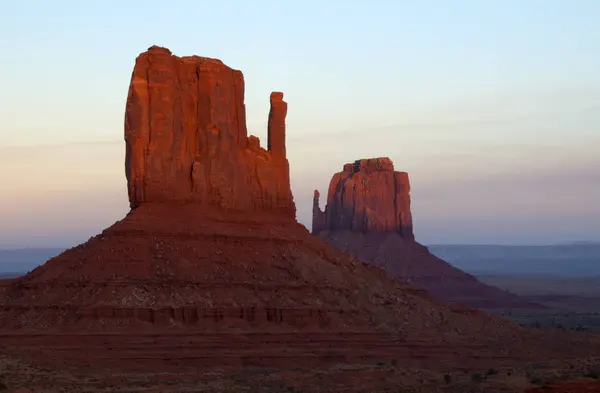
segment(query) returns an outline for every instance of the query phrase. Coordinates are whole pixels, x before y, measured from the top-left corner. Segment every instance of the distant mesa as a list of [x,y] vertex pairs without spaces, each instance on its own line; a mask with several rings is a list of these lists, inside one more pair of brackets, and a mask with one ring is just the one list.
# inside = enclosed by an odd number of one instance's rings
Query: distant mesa
[[408,173],[395,171],[393,163],[388,157],[378,158],[357,160],[353,163],[345,164],[342,172],[334,174],[329,186],[326,211],[322,212],[319,207],[319,192],[315,190],[313,209],[313,224],[312,233],[317,234],[324,230],[348,230],[358,232],[396,232],[405,240],[414,240],[410,202],[410,186]]
[[475,277],[456,268],[430,253],[428,249],[415,241],[411,204],[409,175],[405,172],[395,171],[393,162],[387,157],[362,159],[344,165],[342,171],[334,174],[329,185],[325,211],[320,210],[318,189],[314,193],[312,233],[322,238],[342,251],[347,252],[368,263],[384,268],[392,274],[425,289],[440,301],[451,304],[458,304],[487,309],[522,308],[542,308],[539,304],[527,301],[516,295],[478,281]]

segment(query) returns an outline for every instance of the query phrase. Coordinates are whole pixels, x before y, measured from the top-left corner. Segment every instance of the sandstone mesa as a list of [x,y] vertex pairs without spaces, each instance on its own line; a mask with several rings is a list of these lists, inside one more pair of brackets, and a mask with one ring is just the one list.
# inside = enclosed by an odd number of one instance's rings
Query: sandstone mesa
[[154,46],[137,58],[131,80],[127,101],[125,122],[126,168],[130,204],[133,209],[147,202],[174,203],[194,203],[239,210],[273,212],[295,218],[295,207],[290,187],[289,164],[286,155],[285,141],[287,105],[281,92],[273,92],[270,97],[270,110],[268,122],[268,149],[261,148],[259,138],[247,134],[244,98],[244,78],[242,73],[227,66],[219,60],[200,56],[176,57],[167,49]]
[[323,230],[349,230],[359,232],[397,232],[403,238],[409,240],[414,239],[410,206],[410,185],[407,172],[394,171],[394,164],[389,158],[363,159],[344,165],[342,172],[334,174],[329,186],[326,211],[322,212],[319,207],[319,194],[316,189],[313,204],[313,234],[317,234]]
[[412,284],[422,287],[439,300],[449,304],[469,306],[488,309],[511,308],[542,308],[542,306],[478,281],[475,277],[456,268],[434,255],[424,246],[416,242],[413,230],[409,175],[405,172],[395,171],[393,162],[387,157],[362,159],[344,165],[342,171],[334,174],[329,184],[325,212],[319,208],[319,192],[315,190],[313,205],[313,216],[312,233],[322,238],[342,251],[347,252],[364,261],[383,268],[393,275],[401,278]]

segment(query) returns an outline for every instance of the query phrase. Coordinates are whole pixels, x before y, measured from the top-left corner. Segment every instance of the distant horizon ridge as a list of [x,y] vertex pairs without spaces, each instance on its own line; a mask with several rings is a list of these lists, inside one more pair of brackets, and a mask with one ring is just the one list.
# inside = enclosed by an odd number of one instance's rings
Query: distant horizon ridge
[[[589,245],[600,245],[600,240],[594,241],[593,240],[589,241],[581,240],[582,241],[577,241],[554,243],[543,243],[519,244],[497,243],[425,243],[424,245],[428,247],[455,246],[466,247],[464,246],[474,247],[541,247],[566,246]],[[77,246],[73,245],[71,246],[36,247],[0,247],[0,252],[11,251],[35,251],[64,250]]]

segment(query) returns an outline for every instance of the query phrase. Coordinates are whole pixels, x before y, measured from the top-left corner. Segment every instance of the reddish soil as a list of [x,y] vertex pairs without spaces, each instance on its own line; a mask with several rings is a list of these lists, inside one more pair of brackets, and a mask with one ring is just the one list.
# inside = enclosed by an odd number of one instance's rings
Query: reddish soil
[[[533,361],[595,355],[600,348],[585,336],[557,335],[553,337],[521,328],[507,320],[473,310],[453,310],[429,298],[427,294],[388,276],[383,270],[354,260],[314,237],[295,221],[263,215],[200,210],[193,206],[144,204],[96,237],[56,257],[21,279],[5,281],[0,298],[0,344],[5,350],[5,374],[8,385],[56,391],[63,387],[133,391],[153,387],[165,391],[197,391],[206,380],[210,391],[229,391],[222,386],[250,386],[264,380],[264,374],[238,376],[257,368],[285,386],[296,380],[305,389],[322,385],[324,391],[338,391],[351,374],[360,379],[355,391],[403,385],[432,386],[442,383],[443,373],[527,364]],[[31,371],[22,384],[16,374],[24,367]]]
[[596,393],[600,392],[600,381],[596,380],[577,380],[573,381],[565,381],[556,383],[546,386],[529,389],[526,393]]
[[304,328],[343,331],[371,330],[402,333],[408,340],[427,339],[433,342],[462,338],[471,343],[480,338],[485,342],[497,336],[511,342],[522,330],[509,321],[484,314],[455,312],[430,299],[426,293],[387,276],[383,270],[352,259],[312,236],[294,221],[265,214],[202,210],[193,205],[144,204],[96,237],[50,260],[23,278],[9,281],[10,285],[3,287],[0,299],[0,327],[4,330],[64,329],[120,330],[128,325],[137,329],[149,326],[192,325],[206,330],[251,329],[261,326],[275,330]]
[[369,264],[383,268],[391,274],[404,280],[412,285],[425,289],[432,296],[447,304],[455,306],[466,305],[480,309],[499,310],[541,310],[546,308],[541,304],[482,282],[475,277],[451,265],[445,261],[430,253],[426,247],[414,241],[404,239],[395,232],[379,233],[367,233],[348,231],[334,231],[326,230],[319,233],[318,236],[342,251],[348,253]]

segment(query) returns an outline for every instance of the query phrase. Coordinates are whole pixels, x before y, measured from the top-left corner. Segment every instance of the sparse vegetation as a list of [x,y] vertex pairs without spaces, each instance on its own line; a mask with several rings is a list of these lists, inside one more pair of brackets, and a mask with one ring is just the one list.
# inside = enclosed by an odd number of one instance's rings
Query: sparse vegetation
[[542,378],[538,376],[531,376],[530,378],[530,382],[535,385],[542,385],[544,382]]
[[472,374],[472,380],[476,382],[482,381],[486,379],[486,376],[480,372],[476,372]]
[[522,327],[528,328],[545,329],[553,329],[568,332],[583,332],[600,333],[600,316],[597,312],[577,313],[574,312],[570,313],[519,313],[513,312],[512,315],[505,313],[501,314],[513,320]]
[[600,369],[589,369],[584,373],[584,377],[596,379],[600,379]]
[[489,376],[493,375],[497,375],[499,373],[498,370],[494,369],[495,368],[491,368],[487,371],[487,375]]
[[398,393],[418,393],[420,392],[417,388],[411,387],[403,387],[398,389]]

